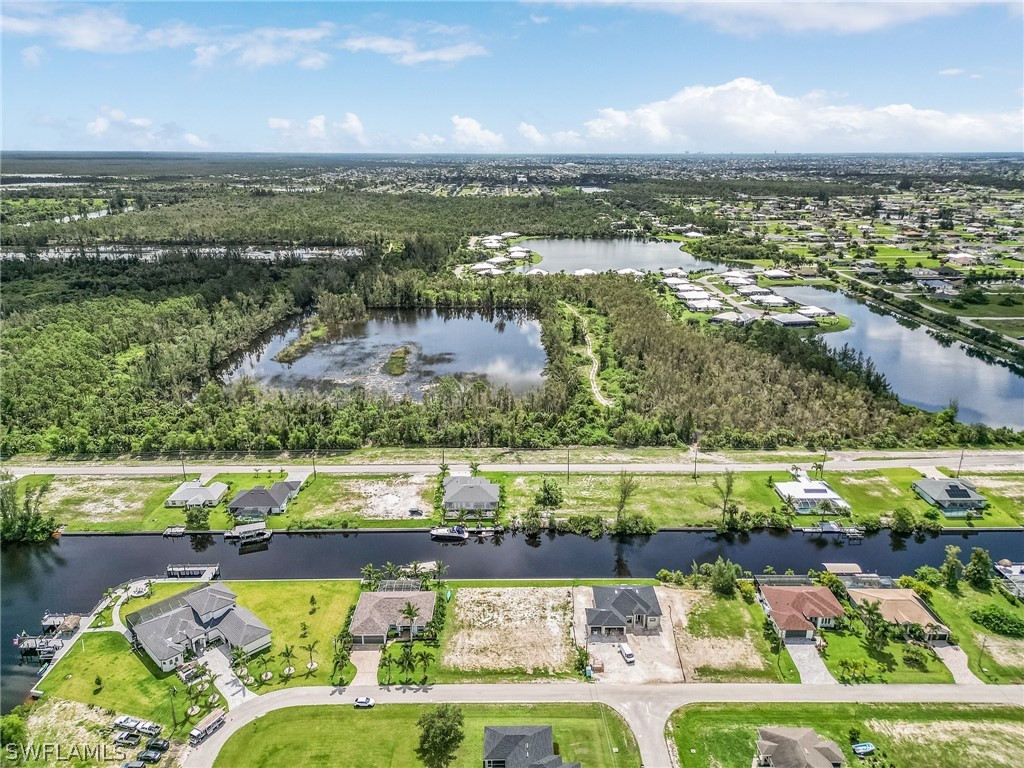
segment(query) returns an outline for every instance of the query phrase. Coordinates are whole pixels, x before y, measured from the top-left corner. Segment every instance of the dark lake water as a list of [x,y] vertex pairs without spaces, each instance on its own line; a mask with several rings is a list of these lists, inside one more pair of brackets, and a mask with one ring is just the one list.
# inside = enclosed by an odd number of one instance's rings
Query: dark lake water
[[[473,311],[399,310],[371,310],[367,322],[346,324],[337,336],[318,341],[309,353],[289,365],[272,359],[300,335],[299,321],[277,333],[240,359],[224,377],[232,380],[246,375],[269,387],[281,389],[310,388],[329,390],[359,386],[421,400],[424,391],[439,377],[449,375],[471,379],[482,378],[497,386],[505,385],[518,394],[540,386],[547,357],[540,341],[540,323],[523,312],[497,312],[486,315]],[[385,373],[382,368],[395,348],[408,347],[407,372],[397,377]]]
[[589,268],[598,272],[628,268],[652,271],[662,268],[678,267],[690,271],[705,269],[724,271],[728,268],[720,263],[700,260],[685,252],[686,243],[662,241],[645,241],[634,239],[599,240],[593,239],[532,239],[524,242],[525,246],[539,254],[543,259],[536,266],[550,272],[566,271],[570,273],[578,269]]
[[967,355],[957,342],[947,348],[930,335],[924,326],[913,329],[900,324],[896,318],[874,311],[868,306],[842,294],[811,286],[778,286],[774,290],[781,295],[804,304],[826,307],[851,318],[854,324],[847,330],[823,335],[823,340],[831,347],[838,348],[846,344],[872,358],[878,370],[884,373],[893,390],[903,402],[931,411],[943,410],[954,399],[959,400],[959,420],[969,423],[982,422],[991,426],[1006,426],[1018,429],[1024,428],[1024,379],[1006,368]]
[[35,666],[20,667],[11,639],[18,631],[35,631],[45,609],[88,612],[107,588],[138,577],[161,575],[167,563],[221,563],[223,579],[308,578],[355,578],[366,563],[442,560],[449,565],[448,578],[494,578],[653,577],[660,568],[688,570],[692,562],[711,562],[721,555],[757,573],[770,564],[780,573],[790,567],[800,574],[827,561],[857,562],[866,570],[896,575],[911,571],[924,564],[941,565],[947,543],[961,546],[966,561],[972,546],[988,548],[994,560],[1009,558],[1019,560],[1024,549],[1024,532],[966,532],[906,540],[883,532],[854,545],[844,545],[836,539],[794,533],[765,531],[725,537],[703,532],[665,532],[621,541],[552,534],[529,541],[517,535],[454,546],[432,542],[424,532],[373,532],[311,535],[277,533],[266,551],[244,554],[220,536],[174,539],[157,536],[68,536],[40,545],[3,547],[0,559],[0,634],[4,639],[0,646],[0,705],[5,712],[24,700],[37,678]]

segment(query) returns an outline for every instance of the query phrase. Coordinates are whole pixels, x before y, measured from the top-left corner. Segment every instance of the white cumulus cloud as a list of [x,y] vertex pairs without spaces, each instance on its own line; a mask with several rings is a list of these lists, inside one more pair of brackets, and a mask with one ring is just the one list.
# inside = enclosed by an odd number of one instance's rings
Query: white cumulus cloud
[[341,47],[351,52],[371,52],[387,56],[396,63],[406,65],[416,65],[430,62],[455,63],[467,58],[486,55],[488,51],[480,44],[473,42],[468,42],[432,47],[423,47],[413,39],[376,35],[350,37],[342,43]]
[[959,68],[949,68],[938,71],[939,76],[956,76],[964,74],[964,70]]
[[454,129],[452,137],[453,142],[458,148],[486,152],[498,151],[504,148],[504,138],[502,134],[485,129],[479,121],[473,118],[454,115],[451,119]]
[[359,115],[347,111],[341,120],[331,122],[325,114],[316,115],[305,120],[275,117],[268,118],[267,125],[279,138],[284,149],[295,151],[340,151],[353,148],[353,143],[361,147],[370,143]]
[[211,145],[195,133],[186,130],[174,122],[158,123],[149,117],[131,116],[121,108],[103,107],[95,117],[85,123],[85,132],[91,144],[98,148],[113,150],[135,149],[140,150],[158,150],[205,149]]

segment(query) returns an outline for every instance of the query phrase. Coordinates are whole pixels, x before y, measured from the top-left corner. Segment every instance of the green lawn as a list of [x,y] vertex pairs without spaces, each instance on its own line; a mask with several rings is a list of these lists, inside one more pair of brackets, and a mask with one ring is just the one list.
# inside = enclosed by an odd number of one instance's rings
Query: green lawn
[[758,670],[747,667],[716,667],[707,666],[696,668],[702,682],[734,683],[739,682],[775,682],[796,683],[800,681],[799,674],[787,650],[782,646],[779,653],[773,653],[767,640],[762,636],[765,615],[757,602],[749,604],[738,598],[725,599],[710,595],[707,599],[694,606],[687,618],[686,632],[696,637],[709,638],[734,638],[745,639],[755,647],[763,662],[763,669]]
[[27,489],[47,485],[41,501],[42,511],[55,517],[58,524],[66,525],[69,532],[82,531],[108,531],[117,532],[162,530],[170,525],[180,525],[185,523],[184,509],[178,508],[165,508],[162,503],[181,482],[180,478],[154,477],[118,477],[33,475],[18,479],[17,491],[20,495]]
[[994,317],[1012,319],[1021,319],[1024,315],[1024,304],[1018,303],[1009,306],[999,303],[1003,296],[996,294],[990,294],[988,304],[966,304],[962,307],[953,308],[948,303],[939,301],[933,302],[925,298],[921,299],[923,304],[937,311],[943,311],[957,316],[968,317]]
[[[707,768],[712,765],[730,768],[749,766],[756,752],[757,726],[813,727],[823,737],[832,739],[843,749],[849,765],[872,768],[1016,768],[1024,763],[1024,741],[1020,737],[1024,724],[1024,709],[1017,707],[973,706],[949,704],[696,704],[677,710],[671,717],[671,735],[677,747],[682,768]],[[858,728],[860,740],[876,744],[876,755],[865,759],[855,758],[850,747],[849,730]]]
[[657,586],[661,583],[657,579],[629,578],[624,579],[511,579],[454,580],[445,582],[451,589],[463,588],[496,588],[519,587],[563,587],[628,584]]
[[[184,717],[189,705],[180,682],[174,672],[162,673],[143,654],[133,653],[127,641],[118,632],[85,633],[75,640],[73,649],[62,658],[39,685],[45,695],[108,708],[119,714],[128,714],[163,724],[174,735],[180,738],[211,708],[203,700],[203,711],[191,718]],[[170,690],[173,686],[179,689],[174,704],[177,726],[173,727]],[[101,678],[102,686],[96,684],[97,677]]]
[[1006,319],[1004,320],[979,320],[978,324],[988,329],[1016,339],[1024,338],[1024,319]]
[[[961,473],[961,477],[974,483],[989,503],[983,512],[983,518],[973,518],[969,521],[963,520],[950,520],[943,518],[943,525],[972,527],[993,526],[1024,526],[1024,473],[977,473],[972,470]],[[950,477],[956,476],[956,469],[943,467],[939,470]]]
[[[962,581],[958,593],[952,593],[944,588],[934,590],[930,605],[939,617],[953,633],[956,642],[967,654],[971,671],[983,681],[999,684],[1024,684],[1024,639],[1013,639],[992,634],[974,622],[969,615],[971,610],[989,604],[999,605],[1024,619],[1024,605],[1012,603],[1001,590],[994,588],[988,592],[981,592]],[[970,553],[962,553],[962,559],[966,560]]]
[[[297,707],[270,712],[233,735],[218,755],[215,768],[231,768],[242,765],[252,768],[278,768],[285,757],[288,763],[311,768],[322,766],[359,766],[363,768],[405,768],[422,764],[416,755],[419,733],[416,721],[430,707],[423,705],[379,705],[371,710],[356,710],[348,706]],[[482,757],[484,727],[490,725],[549,725],[553,727],[554,740],[563,759],[577,761],[588,768],[640,768],[640,756],[633,735],[622,719],[611,708],[598,704],[538,704],[532,705],[481,704],[463,706],[465,738],[452,764],[453,768],[480,768]]]
[[928,658],[923,669],[909,666],[903,660],[903,649],[910,647],[904,642],[889,641],[883,651],[878,652],[868,648],[864,640],[864,627],[859,619],[852,619],[852,631],[823,630],[821,635],[827,640],[827,647],[821,655],[825,665],[836,680],[844,681],[845,676],[839,665],[842,659],[859,660],[866,659],[870,664],[867,677],[849,681],[871,683],[953,683],[953,678],[947,667],[928,649]]
[[[248,608],[272,630],[272,647],[258,655],[269,659],[268,671],[274,672],[274,677],[269,683],[256,686],[260,693],[288,686],[329,685],[333,656],[333,638],[341,629],[350,606],[358,599],[359,584],[358,580],[324,580],[320,581],[237,581],[223,582],[238,596],[238,604]],[[153,585],[150,596],[129,601],[121,611],[122,621],[127,614],[194,586],[195,583],[161,582]],[[291,679],[284,678],[280,671],[287,665],[277,654],[287,645],[292,645],[297,658],[292,663],[298,671]],[[310,655],[300,647],[318,641],[314,657],[320,666],[314,674],[306,676],[305,667]],[[259,661],[249,665],[257,679],[263,670]],[[316,596],[318,610],[310,615],[309,597]],[[343,674],[347,682],[355,674],[351,664]],[[307,625],[306,636],[302,638],[302,622]]]
[[[720,498],[713,486],[716,475],[699,475],[696,481],[689,475],[645,474],[637,476],[639,488],[627,506],[627,511],[640,512],[650,515],[658,527],[714,525],[720,521]],[[615,474],[590,475],[571,472],[568,482],[565,477],[540,474],[483,473],[493,480],[502,482],[505,487],[507,512],[520,515],[534,505],[534,497],[545,476],[554,477],[564,492],[564,501],[557,513],[561,517],[572,513],[599,514],[608,517],[615,517],[615,496],[618,479]],[[780,500],[768,483],[769,474],[761,471],[735,474],[734,497],[741,508],[751,511],[766,511],[780,504]],[[774,479],[784,479],[781,472]]]
[[887,469],[845,473],[839,473],[826,470],[823,474],[823,479],[831,485],[851,506],[854,521],[868,517],[877,517],[890,514],[897,507],[906,507],[920,516],[930,508],[910,487],[912,482],[923,476],[914,469]]

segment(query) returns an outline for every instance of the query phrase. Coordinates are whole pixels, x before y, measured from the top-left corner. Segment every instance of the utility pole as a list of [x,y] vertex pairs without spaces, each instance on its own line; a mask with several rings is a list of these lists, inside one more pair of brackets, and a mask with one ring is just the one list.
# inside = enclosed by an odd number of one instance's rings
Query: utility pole
[[695,432],[694,436],[693,457],[694,461],[693,474],[693,479],[697,481],[697,464],[699,448],[699,441],[701,434],[700,432]]
[[184,462],[184,454],[183,450],[179,450],[179,458],[181,463],[182,475],[183,480],[187,480],[186,476]]
[[174,703],[174,698],[177,693],[177,688],[173,685],[168,691],[170,699],[172,718],[172,722],[173,726],[176,726],[176,717]]
[[313,476],[315,480],[317,476],[316,463],[316,453],[314,450],[313,457]]
[[961,452],[959,460],[957,472],[956,477],[959,478],[961,473],[962,463],[964,458],[965,450],[966,446],[963,446]]
[[567,447],[566,452],[566,480],[568,485],[570,473],[570,449],[571,448]]

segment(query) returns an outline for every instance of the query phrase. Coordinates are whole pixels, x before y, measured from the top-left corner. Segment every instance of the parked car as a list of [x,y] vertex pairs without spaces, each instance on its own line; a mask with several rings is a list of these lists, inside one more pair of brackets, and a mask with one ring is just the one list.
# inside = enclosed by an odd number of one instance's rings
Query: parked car
[[374,707],[375,703],[375,699],[368,697],[356,697],[354,704],[355,708],[370,708]]
[[146,750],[153,750],[161,752],[165,752],[168,750],[170,745],[167,739],[154,738],[149,740],[146,745]]
[[115,744],[119,746],[135,747],[138,746],[141,740],[141,736],[136,733],[128,731],[121,731],[115,738]]
[[113,724],[115,728],[122,730],[127,730],[131,731],[137,729],[140,723],[140,719],[125,715],[116,718]]
[[162,759],[163,753],[153,750],[148,750],[148,749],[141,752],[137,755],[137,759],[144,763],[157,763]]
[[635,656],[630,646],[626,643],[621,643],[619,646],[619,651],[626,663],[630,665],[635,663]]
[[422,517],[424,514],[423,510],[419,508],[413,507],[408,510],[410,516],[417,517]]
[[143,734],[150,736],[158,736],[162,730],[162,726],[153,722],[143,721],[136,728],[136,730]]

